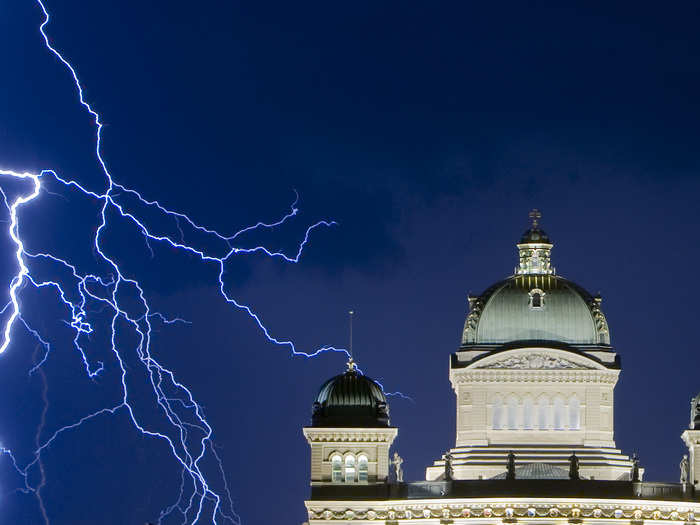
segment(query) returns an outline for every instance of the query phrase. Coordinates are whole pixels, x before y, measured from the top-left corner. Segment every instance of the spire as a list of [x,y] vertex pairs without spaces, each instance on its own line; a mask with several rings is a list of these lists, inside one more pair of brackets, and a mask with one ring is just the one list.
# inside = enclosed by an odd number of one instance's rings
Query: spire
[[539,226],[539,221],[543,215],[537,208],[530,211],[528,215],[531,221],[531,226],[523,235],[520,241],[517,245],[519,252],[519,265],[515,270],[516,275],[531,274],[550,275],[555,274],[555,269],[551,264],[551,250],[553,245],[547,235]]

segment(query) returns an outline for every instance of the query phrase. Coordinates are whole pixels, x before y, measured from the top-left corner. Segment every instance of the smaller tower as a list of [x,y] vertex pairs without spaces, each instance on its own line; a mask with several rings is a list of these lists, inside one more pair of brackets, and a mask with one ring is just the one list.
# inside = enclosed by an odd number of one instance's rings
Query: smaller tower
[[375,381],[360,373],[351,357],[344,373],[330,379],[322,385],[313,405],[312,426],[304,427],[303,432],[311,448],[311,486],[340,484],[353,485],[383,483],[387,481],[389,468],[389,449],[398,432],[397,428],[390,426],[388,405],[382,389]]
[[700,393],[691,400],[690,420],[689,429],[685,430],[681,436],[689,451],[689,471],[687,474],[687,481],[697,488],[700,481]]

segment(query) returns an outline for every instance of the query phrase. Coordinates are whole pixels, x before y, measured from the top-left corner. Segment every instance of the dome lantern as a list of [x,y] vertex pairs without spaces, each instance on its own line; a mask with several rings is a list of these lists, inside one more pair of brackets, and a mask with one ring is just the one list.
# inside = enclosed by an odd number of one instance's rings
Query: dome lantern
[[547,235],[539,226],[539,220],[542,215],[539,210],[533,209],[529,214],[532,224],[530,228],[524,233],[520,241],[517,245],[519,252],[519,266],[515,268],[515,275],[555,275],[555,269],[551,264],[551,250],[553,245]]

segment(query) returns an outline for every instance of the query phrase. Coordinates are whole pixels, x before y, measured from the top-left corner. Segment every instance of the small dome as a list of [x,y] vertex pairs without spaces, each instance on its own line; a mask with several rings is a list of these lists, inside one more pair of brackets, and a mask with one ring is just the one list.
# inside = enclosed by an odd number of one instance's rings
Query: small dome
[[317,427],[389,427],[389,411],[386,398],[381,388],[375,381],[359,372],[351,359],[347,371],[326,381],[321,387],[313,405],[312,426]]
[[552,244],[546,232],[538,227],[533,227],[524,232],[524,233],[520,240],[520,244]]

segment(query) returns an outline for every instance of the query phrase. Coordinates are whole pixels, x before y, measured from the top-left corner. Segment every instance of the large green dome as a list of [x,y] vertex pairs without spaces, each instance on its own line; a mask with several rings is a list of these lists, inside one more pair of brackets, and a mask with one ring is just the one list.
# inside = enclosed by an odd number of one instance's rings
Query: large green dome
[[490,288],[479,297],[470,299],[470,315],[465,326],[462,344],[500,344],[518,341],[540,341],[559,342],[574,345],[609,345],[610,341],[607,324],[599,307],[600,298],[592,296],[583,289],[570,281],[554,275],[516,275],[498,283]]
[[514,275],[492,286],[479,296],[469,298],[469,311],[463,331],[462,345],[498,345],[522,341],[553,342],[577,346],[610,346],[610,337],[607,322],[601,310],[601,297],[593,296],[581,287],[572,282],[557,275],[551,260],[552,243],[549,237],[538,225],[539,211],[534,210],[529,214],[533,221],[532,227],[525,232],[517,245],[519,256]]

